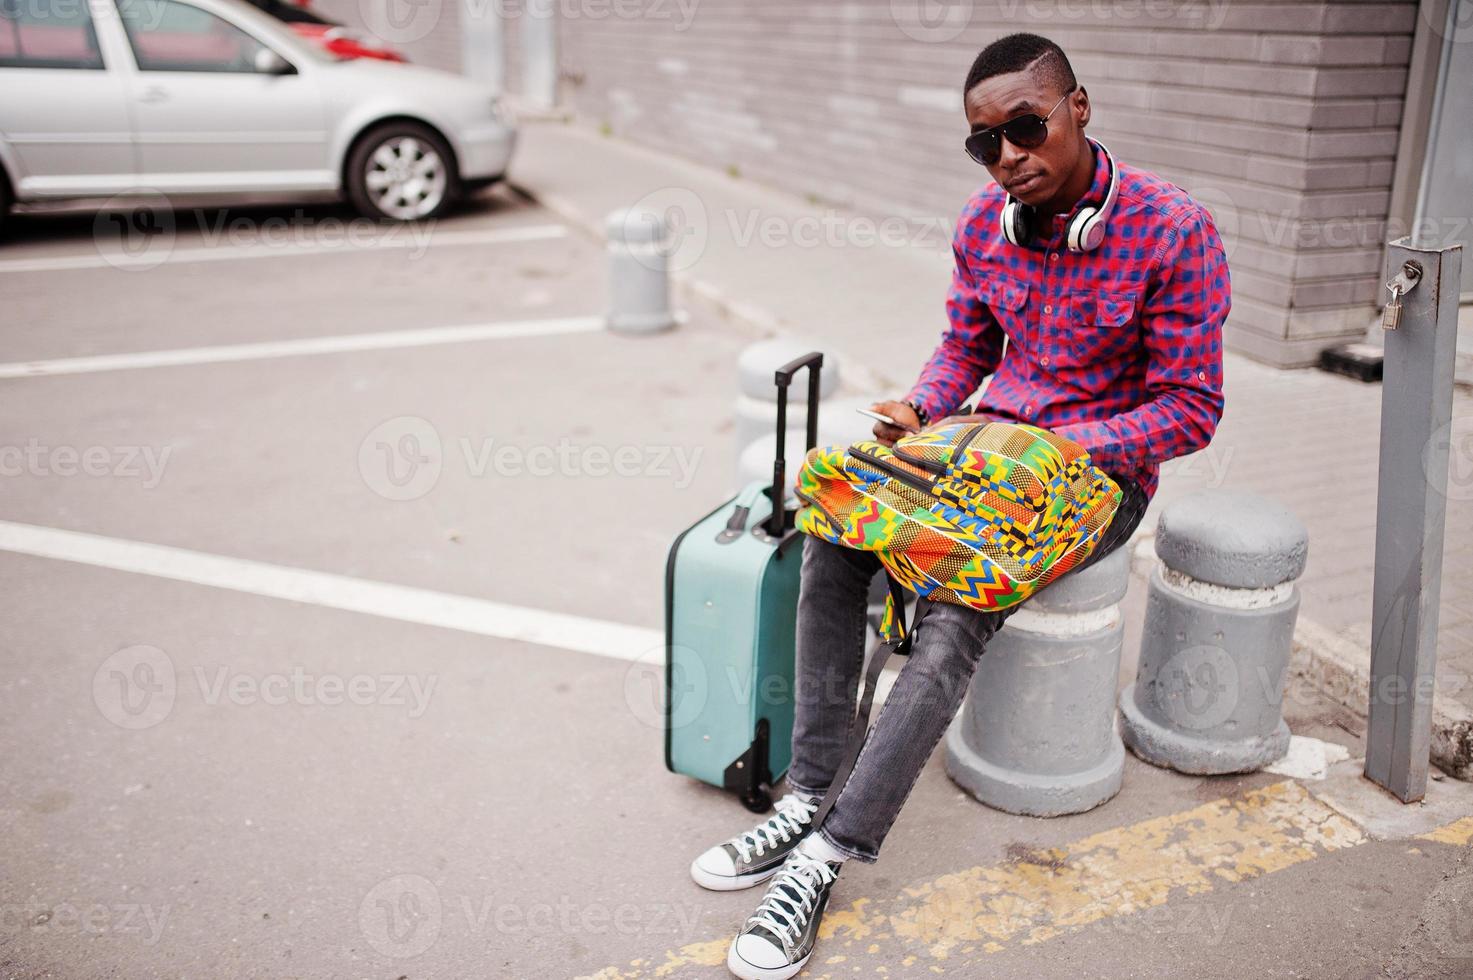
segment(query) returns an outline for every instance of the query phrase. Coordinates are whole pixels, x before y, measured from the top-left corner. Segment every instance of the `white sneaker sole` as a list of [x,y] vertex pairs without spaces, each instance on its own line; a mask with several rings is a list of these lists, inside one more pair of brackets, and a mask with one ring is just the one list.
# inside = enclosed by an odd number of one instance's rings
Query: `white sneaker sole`
[[742,980],[787,980],[802,971],[813,952],[796,963],[776,969],[767,969],[755,966],[737,955],[735,939],[729,948],[727,959],[727,965],[730,972]]
[[694,860],[690,867],[690,874],[695,883],[708,890],[721,891],[735,891],[753,887],[766,881],[775,875],[783,867],[780,863],[763,872],[744,875],[730,876],[717,875],[700,868]]

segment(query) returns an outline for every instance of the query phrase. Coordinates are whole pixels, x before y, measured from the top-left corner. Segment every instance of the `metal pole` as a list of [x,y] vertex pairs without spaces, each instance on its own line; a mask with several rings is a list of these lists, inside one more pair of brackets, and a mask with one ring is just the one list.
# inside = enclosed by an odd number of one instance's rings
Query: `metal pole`
[[1407,803],[1423,799],[1427,783],[1445,520],[1457,320],[1461,274],[1461,245],[1421,247],[1406,237],[1388,245],[1388,280],[1412,263],[1421,268],[1414,287],[1392,299],[1403,307],[1395,328],[1386,330],[1373,596],[1371,666],[1365,775]]

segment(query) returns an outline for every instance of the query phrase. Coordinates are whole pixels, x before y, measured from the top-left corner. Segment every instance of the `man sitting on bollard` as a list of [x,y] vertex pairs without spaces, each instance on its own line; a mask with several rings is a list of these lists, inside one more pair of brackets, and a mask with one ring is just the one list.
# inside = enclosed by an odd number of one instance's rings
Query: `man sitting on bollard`
[[[1207,445],[1223,408],[1221,330],[1231,305],[1226,257],[1210,215],[1179,188],[1143,170],[1116,163],[1104,147],[1085,137],[1091,103],[1061,48],[1036,34],[1013,34],[991,44],[976,58],[965,81],[966,150],[996,181],[974,193],[962,212],[954,240],[955,265],[943,338],[905,399],[878,403],[875,410],[907,425],[924,427],[955,409],[991,374],[972,421],[997,420],[1038,424],[1080,444],[1123,490],[1123,499],[1090,563],[1128,540],[1156,488],[1160,463]],[[867,590],[881,563],[874,555],[810,537],[805,541],[797,624],[796,709],[788,789],[771,819],[695,858],[691,875],[704,887],[727,890],[771,881],[763,900],[729,947],[728,966],[739,977],[769,980],[796,975],[812,954],[831,889],[845,859],[872,862],[928,759],[957,712],[985,645],[1014,607],[989,613],[949,604],[934,604],[840,794],[815,834],[812,818],[836,776],[849,739],[864,656]],[[880,422],[874,436],[889,445],[906,433]]]

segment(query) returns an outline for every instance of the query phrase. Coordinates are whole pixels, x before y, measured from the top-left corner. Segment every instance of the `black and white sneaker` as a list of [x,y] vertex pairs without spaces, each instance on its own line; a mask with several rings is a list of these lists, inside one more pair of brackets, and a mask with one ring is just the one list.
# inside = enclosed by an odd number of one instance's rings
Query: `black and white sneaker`
[[792,851],[770,884],[762,902],[730,945],[727,960],[728,970],[743,980],[786,980],[801,971],[813,953],[822,917],[841,864],[813,857],[800,848]]
[[696,883],[710,890],[737,890],[760,884],[776,873],[789,853],[812,829],[811,819],[820,801],[789,792],[777,801],[775,815],[751,830],[704,852],[691,863],[690,872]]

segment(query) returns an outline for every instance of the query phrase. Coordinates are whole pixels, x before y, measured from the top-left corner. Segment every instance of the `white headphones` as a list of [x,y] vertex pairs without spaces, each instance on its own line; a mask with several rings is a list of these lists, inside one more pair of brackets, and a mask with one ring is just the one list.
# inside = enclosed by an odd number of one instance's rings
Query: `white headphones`
[[[1104,145],[1088,137],[1089,141],[1103,152],[1109,168],[1109,185],[1105,199],[1099,207],[1087,206],[1079,209],[1069,220],[1065,237],[1067,248],[1072,252],[1083,252],[1095,250],[1104,240],[1107,224],[1117,200],[1119,185],[1119,172],[1113,157]],[[1001,230],[1005,240],[1014,245],[1024,246],[1030,243],[1033,235],[1035,214],[1035,208],[1009,196],[1000,216]]]

